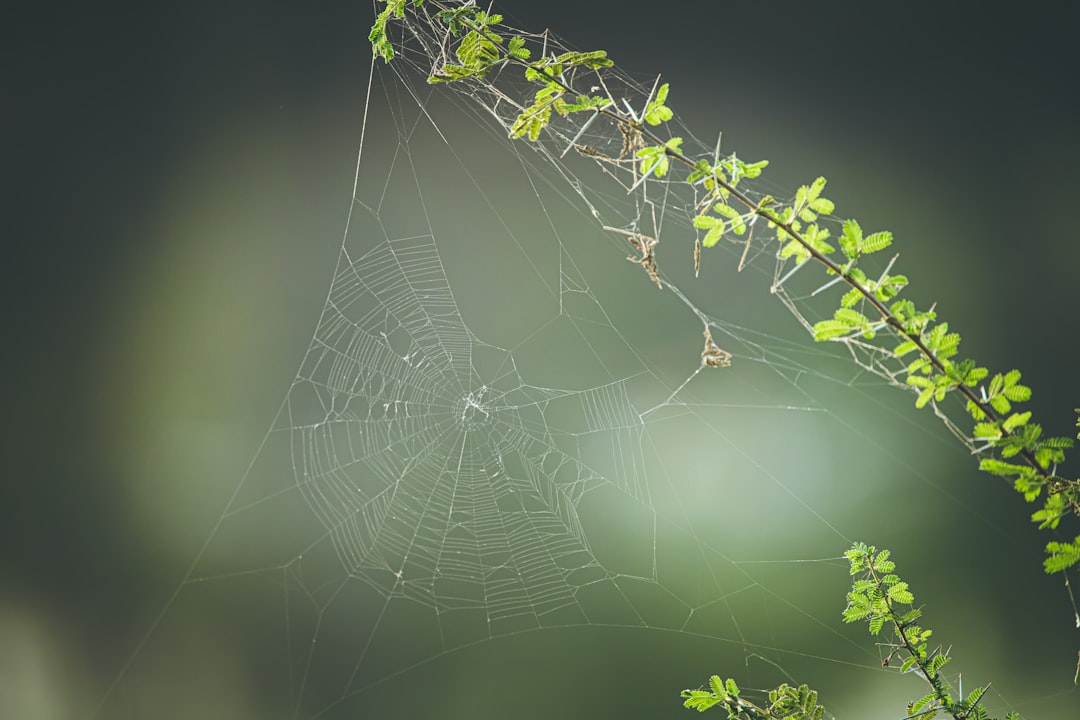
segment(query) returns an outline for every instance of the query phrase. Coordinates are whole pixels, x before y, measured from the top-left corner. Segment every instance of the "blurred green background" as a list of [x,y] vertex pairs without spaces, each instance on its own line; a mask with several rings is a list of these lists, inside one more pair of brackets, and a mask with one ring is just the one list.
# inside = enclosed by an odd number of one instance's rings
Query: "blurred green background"
[[[692,635],[615,627],[559,628],[481,643],[395,675],[412,658],[438,655],[431,627],[405,613],[380,620],[381,641],[361,660],[362,635],[377,607],[303,595],[319,581],[271,569],[300,555],[313,520],[298,496],[280,510],[296,524],[260,526],[257,513],[225,514],[237,486],[261,499],[293,477],[287,445],[266,437],[314,331],[338,255],[352,188],[369,62],[370,5],[339,2],[25,8],[6,69],[4,126],[9,164],[7,371],[9,461],[0,528],[0,716],[15,718],[282,718],[295,716],[490,718],[683,717],[677,694],[718,671],[764,685],[780,677],[769,661],[747,658],[743,646]],[[602,48],[639,79],[661,72],[672,85],[671,107],[705,141],[722,128],[725,147],[748,159],[769,158],[771,183],[790,189],[823,173],[840,214],[895,233],[915,299],[937,307],[964,336],[964,351],[993,368],[1019,367],[1036,392],[1032,409],[1053,434],[1069,434],[1080,393],[1072,368],[1076,320],[1072,307],[1080,258],[1071,221],[1079,150],[1071,18],[978,6],[687,2],[653,7],[629,3],[507,0],[495,6],[516,25],[536,31],[549,26],[577,48]],[[970,457],[896,391],[809,385],[823,412],[778,411],[774,406],[804,399],[773,374],[748,361],[694,389],[717,404],[737,398],[774,409],[716,411],[707,430],[683,420],[649,426],[699,533],[730,559],[781,561],[837,557],[851,536],[891,548],[968,685],[993,681],[998,706],[1037,719],[1076,717],[1080,696],[1072,682],[1080,640],[1061,579],[1041,575],[1042,544],[1015,492],[978,474]],[[717,610],[707,634],[730,636],[732,617],[768,660],[819,689],[837,717],[895,718],[922,687],[874,668],[879,655],[861,629],[839,626],[847,575],[837,563],[740,564],[758,585]],[[461,219],[451,203],[476,201],[476,192],[447,183],[445,198],[428,198],[447,235],[441,247],[466,323],[491,343],[514,345],[553,312],[520,296],[536,281],[485,216]],[[619,328],[668,381],[692,373],[701,329],[669,296],[655,300],[639,269],[615,256],[595,226],[560,205],[550,213]],[[799,332],[768,294],[766,278],[737,276],[727,254],[708,259],[700,300],[709,314],[780,341]],[[445,126],[466,148],[485,188],[519,220],[537,208],[510,154],[485,156],[465,117],[448,114]],[[518,354],[535,384],[586,386],[596,379],[568,362],[578,345],[536,341]],[[591,511],[598,545],[633,552],[639,522],[619,508]],[[262,568],[249,576],[177,585],[203,549],[198,576],[220,567]],[[519,240],[543,257],[552,233],[522,219]],[[356,666],[362,678],[385,681],[361,693],[343,689]],[[694,557],[676,557],[671,584],[693,571]],[[316,660],[304,681],[300,669],[313,637]],[[869,439],[864,451],[847,449],[856,430]],[[312,607],[328,607],[317,635]]]

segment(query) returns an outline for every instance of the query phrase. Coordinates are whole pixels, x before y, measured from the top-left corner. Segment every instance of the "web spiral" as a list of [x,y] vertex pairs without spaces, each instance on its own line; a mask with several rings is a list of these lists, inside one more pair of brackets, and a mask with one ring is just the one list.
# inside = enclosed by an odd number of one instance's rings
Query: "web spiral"
[[[346,257],[334,280],[324,315],[290,401],[298,488],[326,527],[345,569],[386,594],[409,598],[438,611],[476,609],[484,611],[494,630],[542,624],[543,618],[576,607],[579,589],[610,577],[591,552],[576,509],[584,495],[602,486],[611,486],[641,502],[648,500],[635,456],[641,443],[642,422],[621,382],[576,392],[525,385],[519,376],[512,353],[483,343],[466,328],[431,237],[390,240],[355,260]],[[620,464],[617,474],[605,475],[565,450],[558,440],[603,442]],[[316,417],[305,423],[300,407],[306,404]]]

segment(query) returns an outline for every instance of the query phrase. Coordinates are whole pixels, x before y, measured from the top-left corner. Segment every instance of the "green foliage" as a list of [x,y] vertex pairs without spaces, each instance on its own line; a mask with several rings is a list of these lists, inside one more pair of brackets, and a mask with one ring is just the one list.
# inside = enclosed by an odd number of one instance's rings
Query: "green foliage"
[[517,138],[527,135],[530,141],[534,141],[538,139],[542,131],[550,121],[552,111],[556,103],[561,100],[564,90],[560,85],[554,82],[549,82],[537,91],[532,105],[527,108],[517,117],[510,130],[510,137]]
[[726,711],[730,720],[824,720],[825,707],[818,704],[818,694],[805,685],[797,687],[783,684],[769,692],[767,704],[760,706],[740,697],[740,690],[733,679],[723,680],[715,674],[710,679],[708,689],[683,690],[684,707],[702,712],[716,706]]
[[[723,218],[702,214],[694,217],[692,222],[695,228],[708,230],[701,243],[706,247],[712,247],[717,243],[727,229]],[[729,206],[719,205],[718,207],[726,208]]]
[[531,52],[525,46],[525,39],[519,36],[513,36],[507,47],[507,55],[511,58],[522,61],[529,59]]
[[861,227],[858,222],[853,219],[847,219],[843,225],[843,232],[839,240],[842,252],[851,260],[855,260],[864,255],[880,251],[890,246],[892,242],[892,234],[886,231],[878,232],[864,237]]
[[662,178],[667,174],[669,167],[669,158],[680,152],[682,138],[674,137],[660,145],[642,148],[636,153],[636,157],[641,158],[640,171],[643,176],[653,175],[658,178]]
[[[385,63],[389,63],[394,57],[394,49],[387,36],[386,27],[388,22],[391,18],[400,19],[404,18],[406,0],[381,0],[388,4],[377,16],[376,20],[369,34],[369,40],[372,44],[373,56],[382,57]],[[420,6],[425,0],[412,0],[413,6]]]
[[643,117],[645,121],[651,125],[655,126],[667,121],[673,117],[673,111],[664,104],[667,98],[669,90],[669,83],[664,83],[658,90],[656,96],[646,107]]
[[1044,565],[1048,573],[1060,572],[1080,562],[1080,535],[1078,535],[1073,542],[1059,542],[1053,541],[1048,543],[1046,549],[1050,556],[1044,560]]
[[574,103],[565,102],[564,96],[570,87],[561,79],[566,70],[577,67],[596,69],[609,66],[611,62],[603,51],[587,53],[570,52],[554,57],[543,58],[527,65],[525,71],[526,79],[538,84],[533,103],[520,113],[511,127],[509,136],[516,139],[525,136],[535,142],[550,122],[553,110],[563,116],[573,113],[589,110],[597,111],[608,106],[612,101],[603,97],[578,94]]
[[[825,178],[819,177],[810,185],[800,186],[793,203],[777,210],[759,206],[755,208],[756,213],[766,218],[770,228],[774,229],[776,238],[782,245],[779,256],[783,260],[793,258],[798,266],[812,257],[825,261],[828,266],[836,267],[824,257],[836,250],[826,242],[830,235],[829,231],[819,226],[816,222],[819,216],[831,214],[835,204],[820,195],[826,183]],[[803,223],[809,223],[804,230]]]
[[[1080,481],[1056,474],[1073,439],[1046,436],[1030,411],[1014,407],[1032,397],[1018,370],[994,374],[971,359],[958,359],[961,336],[939,319],[934,307],[921,308],[902,294],[910,283],[907,274],[892,273],[892,260],[882,272],[869,274],[860,263],[892,246],[894,238],[888,230],[866,234],[855,219],[844,220],[835,247],[821,217],[833,215],[836,205],[822,194],[827,183],[823,176],[799,188],[789,203],[767,196],[753,201],[739,183],[760,177],[768,161],[746,163],[734,155],[695,159],[682,154],[680,137],[661,138],[652,129],[675,118],[667,102],[671,88],[664,82],[648,99],[640,115],[620,109],[611,98],[574,88],[577,68],[598,74],[613,64],[604,51],[560,53],[531,61],[526,37],[514,34],[504,41],[500,15],[487,13],[476,5],[432,0],[384,0],[369,36],[374,56],[388,63],[396,56],[387,25],[428,2],[439,9],[430,16],[442,25],[454,62],[443,62],[428,82],[484,81],[493,69],[516,66],[535,87],[532,98],[510,125],[509,136],[537,141],[557,116],[589,111],[618,127],[637,174],[631,192],[647,181],[667,177],[673,160],[688,166],[687,182],[698,196],[691,220],[705,248],[714,247],[725,235],[750,236],[754,221],[763,220],[777,242],[777,256],[793,268],[771,288],[775,293],[792,271],[813,259],[830,280],[814,294],[835,284],[841,288],[834,307],[812,326],[814,340],[868,344],[896,363],[887,375],[914,391],[916,408],[929,406],[944,417],[943,404],[958,397],[970,419],[969,432],[983,472],[1008,479],[1028,503],[1042,498],[1043,505],[1030,516],[1041,529],[1057,529],[1066,518],[1080,514]],[[896,576],[887,553],[858,543],[847,553],[855,579],[843,617],[846,622],[865,621],[874,635],[891,625],[897,644],[892,655],[903,655],[902,670],[917,667],[934,691],[909,705],[908,715],[929,718],[940,712],[951,712],[955,718],[985,718],[980,690],[956,701],[946,691],[940,673],[948,654],[927,648],[930,632],[916,625],[920,610],[899,608],[914,603],[909,587]],[[701,711],[717,705],[727,710],[730,718],[818,718],[816,700],[807,689],[782,686],[770,694],[768,707],[759,707],[739,696],[737,685],[714,676],[708,690],[684,691],[685,705]],[[1080,563],[1080,536],[1073,542],[1048,542],[1045,571],[1059,572]]]
[[841,307],[835,311],[833,319],[821,321],[814,325],[815,340],[830,340],[850,336],[860,335],[867,338],[874,338],[876,331],[876,326],[871,320],[861,313],[849,307]]
[[1065,505],[1065,498],[1059,493],[1051,493],[1048,497],[1042,509],[1033,513],[1031,517],[1033,522],[1039,522],[1039,529],[1056,529],[1066,510]]
[[741,703],[739,699],[739,688],[733,679],[722,680],[719,676],[714,675],[710,678],[708,690],[685,690],[681,693],[684,700],[684,707],[702,712],[718,704],[722,705],[729,713],[729,717],[737,717]]
[[777,688],[770,691],[768,711],[769,717],[790,720],[823,720],[825,708],[817,703],[818,696],[817,692],[810,689],[804,684],[796,688],[783,683]]
[[[482,11],[475,5],[462,5],[457,7],[444,9],[436,13],[436,17],[444,23],[446,27],[453,36],[460,36],[463,31],[474,26],[481,24],[478,19]],[[491,18],[499,18],[493,22],[501,21],[501,16],[496,15]]]
[[919,345],[919,339],[925,328],[935,321],[937,316],[933,309],[922,311],[916,310],[914,303],[906,299],[901,299],[893,303],[889,309],[889,313],[900,326],[903,335],[905,339],[898,348],[903,347],[908,343],[912,344],[910,348],[922,351]]
[[[886,626],[891,630],[892,642],[883,646],[892,648],[882,664],[890,668],[899,660],[899,672],[916,671],[928,684],[931,692],[907,704],[907,717],[933,718],[940,713],[949,715],[956,720],[972,719],[989,720],[989,715],[981,703],[987,687],[979,687],[963,698],[956,700],[951,687],[940,671],[950,662],[948,651],[940,646],[931,648],[929,641],[934,632],[919,625],[923,610],[914,606],[915,598],[908,585],[896,573],[896,566],[887,550],[857,542],[845,553],[853,580],[842,617],[845,623],[866,622],[871,635],[879,635]],[[1006,719],[1016,720],[1017,715],[1011,714]]]
[[825,188],[826,181],[825,177],[819,177],[809,186],[801,186],[797,192],[793,207],[799,218],[806,222],[814,222],[819,214],[828,215],[832,213],[835,207],[833,202],[820,196],[821,191]]
[[[765,160],[754,163],[746,163],[733,154],[714,164],[710,164],[707,160],[702,159],[695,162],[693,171],[686,177],[686,182],[692,185],[701,182],[710,194],[710,200],[721,196],[725,200],[731,196],[729,188],[735,188],[743,178],[754,179],[760,177],[764,168],[768,166],[769,161]],[[750,211],[750,215],[756,214]]]
[[[934,631],[921,625],[922,609],[915,606],[915,597],[908,584],[896,573],[896,565],[888,551],[856,541],[845,554],[852,580],[842,618],[845,623],[866,622],[869,633],[876,637],[887,629],[891,639],[878,643],[889,650],[882,664],[902,674],[914,672],[927,683],[929,692],[907,704],[907,718],[933,718],[939,715],[949,716],[956,720],[992,720],[982,702],[988,686],[978,687],[961,698],[941,672],[950,661],[949,650],[929,644]],[[804,685],[795,688],[785,683],[770,691],[767,703],[756,704],[743,697],[735,681],[713,675],[706,689],[684,690],[682,694],[684,707],[702,712],[717,707],[725,711],[729,720],[823,720],[825,710],[818,702],[818,694]],[[1080,536],[1075,546],[1064,552],[1074,552],[1080,558]],[[1005,720],[1020,720],[1018,715],[1010,713]]]
[[[429,78],[431,83],[457,81],[474,76],[482,78],[502,59],[503,37],[490,28],[502,21],[502,15],[489,14],[474,5],[466,5],[442,11],[436,15],[445,22],[451,35],[456,36],[462,35],[455,51],[458,64],[446,63]],[[529,52],[523,48],[523,39],[519,39],[510,46],[513,54],[507,56],[518,57]]]
[[[694,168],[685,180],[692,185],[700,183],[706,189],[707,197],[699,206],[707,209],[693,218],[693,226],[707,231],[701,243],[706,247],[713,247],[728,230],[737,236],[745,235],[756,213],[752,210],[741,212],[730,204],[731,192],[729,188],[735,188],[742,178],[758,178],[769,162],[746,163],[733,154],[713,164],[703,159],[696,161]],[[708,211],[709,207],[719,217],[711,216]]]

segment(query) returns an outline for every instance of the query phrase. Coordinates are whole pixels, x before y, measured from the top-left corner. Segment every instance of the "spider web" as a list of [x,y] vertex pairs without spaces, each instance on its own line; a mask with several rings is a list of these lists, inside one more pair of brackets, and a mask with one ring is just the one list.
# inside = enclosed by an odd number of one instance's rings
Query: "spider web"
[[[423,618],[429,634],[399,661],[402,667],[481,641],[546,628],[599,625],[663,629],[731,639],[748,652],[755,646],[732,615],[732,598],[769,591],[724,555],[706,548],[698,531],[666,513],[655,479],[674,471],[667,447],[672,433],[692,438],[696,422],[733,403],[711,402],[688,392],[699,372],[723,372],[702,363],[702,330],[685,332],[684,363],[694,371],[675,382],[662,376],[631,331],[621,332],[584,266],[590,259],[600,272],[614,261],[625,281],[639,286],[645,300],[623,300],[622,312],[649,313],[656,290],[634,266],[606,253],[580,259],[557,229],[548,236],[549,247],[526,251],[525,264],[540,271],[531,287],[521,280],[483,333],[474,332],[453,290],[469,282],[451,282],[441,247],[458,256],[461,241],[445,229],[451,219],[433,221],[432,201],[421,179],[454,161],[437,152],[430,132],[450,132],[422,112],[418,118],[402,117],[389,167],[372,175],[388,180],[375,199],[358,199],[324,311],[287,402],[286,427],[292,446],[295,489],[321,523],[323,534],[290,564],[290,579],[310,591],[320,614],[350,596],[379,613],[345,686],[345,697],[381,680],[394,665],[377,645],[401,614]],[[826,412],[811,398],[785,391],[783,403],[771,392],[753,392],[744,412],[813,414]],[[774,479],[771,491],[839,546],[848,542],[785,484]],[[480,282],[513,263],[486,257],[492,244],[473,238],[471,254],[461,265]],[[549,317],[538,326],[517,324],[515,307],[550,290]],[[782,368],[784,345],[765,348],[751,335],[740,342]],[[492,227],[496,208],[463,207],[475,227]],[[575,377],[577,382],[555,386],[545,379]],[[313,564],[329,575],[313,581]],[[407,214],[422,226],[409,232]],[[718,336],[723,326],[707,319]],[[692,552],[695,563],[677,559]],[[741,335],[727,327],[729,341]]]
[[[251,630],[268,651],[259,700],[281,717],[393,716],[397,696],[420,684],[443,689],[463,681],[452,664],[478,648],[564,629],[642,631],[679,640],[658,657],[681,657],[694,670],[663,690],[671,694],[727,667],[753,689],[796,678],[813,683],[813,660],[882,674],[883,651],[836,626],[847,567],[837,556],[854,538],[847,511],[872,494],[885,492],[888,477],[868,478],[856,489],[838,486],[840,436],[863,438],[867,453],[888,451],[878,438],[890,433],[921,433],[905,419],[876,429],[855,427],[833,408],[851,400],[881,403],[874,392],[894,376],[874,347],[848,343],[848,353],[810,345],[794,326],[791,338],[746,327],[791,327],[784,305],[804,324],[814,320],[813,288],[793,289],[792,271],[764,240],[722,246],[720,263],[703,257],[702,280],[695,280],[694,232],[685,218],[698,199],[656,178],[642,182],[617,129],[561,119],[535,144],[505,138],[529,87],[489,82],[435,89],[424,81],[446,52],[445,41],[418,14],[393,64],[373,67],[352,208],[323,311],[275,424],[163,617],[179,615],[189,597],[226,593],[236,608],[277,629],[273,639]],[[640,111],[657,84],[613,71],[603,75],[604,91]],[[704,277],[741,262],[747,267],[719,289]],[[764,309],[746,299],[764,287],[783,299]],[[595,633],[549,652],[552,659],[595,643]],[[708,154],[713,148],[680,126],[686,145]],[[530,37],[550,53],[565,49],[546,33]],[[655,274],[643,248],[657,238]],[[897,707],[911,697],[908,685],[896,691]],[[901,512],[874,527],[904,524]],[[754,192],[785,195],[762,182]]]
[[[361,155],[356,203],[322,317],[287,401],[284,425],[274,432],[290,435],[295,490],[322,524],[314,545],[288,562],[291,581],[308,591],[320,615],[350,595],[378,612],[346,684],[346,697],[384,679],[394,664],[377,645],[398,612],[426,625],[413,652],[402,652],[400,638],[390,637],[402,668],[480,641],[546,628],[599,625],[661,629],[728,638],[747,651],[754,646],[731,613],[741,594],[774,593],[724,555],[708,549],[673,497],[653,497],[673,468],[667,447],[675,434],[689,439],[709,412],[742,406],[744,412],[814,415],[828,412],[776,372],[822,375],[792,358],[794,347],[707,318],[673,287],[661,311],[647,277],[625,260],[622,244],[603,241],[594,253],[576,251],[557,224],[579,222],[555,217],[543,193],[530,181],[547,232],[527,237],[510,229],[498,203],[470,193],[436,215],[443,184],[423,179],[460,172],[467,185],[480,185],[448,134],[471,130],[433,120],[440,98],[421,96],[406,73],[384,85],[396,121],[366,145],[394,151]],[[742,401],[714,402],[689,392],[700,372],[717,373],[702,360],[702,324],[753,354],[766,371]],[[620,330],[621,318],[668,314],[679,307],[690,311],[679,373],[661,372],[646,352],[654,327]],[[772,505],[791,506],[834,545],[848,540],[752,456],[747,463],[771,481]],[[493,312],[464,311],[453,289],[481,283],[480,301],[490,306],[492,273],[511,273],[515,286]],[[589,269],[601,276],[614,270],[639,290],[609,309]],[[545,178],[533,158],[509,154],[527,180]],[[477,235],[456,238],[451,226],[464,214]],[[540,308],[535,322],[521,322],[530,304]],[[248,515],[265,502],[261,496],[243,507]],[[818,623],[793,605],[799,623]],[[556,385],[546,379],[576,377],[576,383]],[[327,573],[326,582],[313,580],[313,566]]]

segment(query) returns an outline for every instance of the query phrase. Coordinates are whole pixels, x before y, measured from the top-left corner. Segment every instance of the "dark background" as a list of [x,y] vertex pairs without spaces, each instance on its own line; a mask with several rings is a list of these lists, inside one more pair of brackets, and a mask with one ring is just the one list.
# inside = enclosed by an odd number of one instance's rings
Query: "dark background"
[[[366,38],[373,12],[366,3],[188,3],[167,9],[139,4],[25,8],[7,24],[2,118],[8,199],[5,367],[9,445],[0,534],[0,684],[16,687],[17,717],[89,716],[184,572],[184,565],[208,534],[294,373],[298,355],[279,349],[304,345],[325,296],[294,277],[329,278],[349,200],[370,53]],[[893,231],[919,289],[964,335],[964,350],[993,368],[1020,367],[1035,391],[1035,414],[1054,434],[1070,434],[1080,390],[1072,374],[1077,319],[1072,303],[1080,259],[1074,228],[1080,143],[1077,136],[1074,18],[1001,4],[737,3],[507,2],[496,7],[525,29],[550,26],[575,47],[607,49],[623,68],[643,76],[662,70],[674,88],[694,88],[697,97],[672,104],[703,138],[719,125],[743,157],[773,159],[773,181],[790,187],[824,173],[841,213]],[[942,550],[909,571],[913,585],[936,589],[959,635],[1003,637],[1009,666],[1035,668],[1042,681],[1033,685],[985,677],[1031,718],[1067,717],[1080,703],[1071,682],[1078,638],[1061,582],[1038,575],[1041,544],[1015,494],[977,474],[958,445],[940,481],[964,508]],[[392,714],[461,717],[626,715],[641,698],[605,700],[587,692],[591,684],[627,689],[617,661],[597,655],[595,679],[575,665],[532,667],[545,689],[524,691],[523,710],[466,697],[457,708],[430,699]],[[183,447],[216,473],[177,501],[141,478],[185,473]],[[264,696],[250,667],[212,671],[227,698],[233,676],[249,696]],[[178,690],[150,685],[137,689],[143,707],[170,706]],[[699,663],[661,686],[678,690],[723,669]],[[214,690],[203,688],[172,709],[179,718],[199,707],[200,696],[220,714]],[[148,519],[147,506],[175,502],[175,527]],[[162,438],[153,421],[168,415],[185,418],[178,435]],[[676,700],[664,696],[648,707],[648,715],[680,716]],[[171,556],[143,541],[154,533],[176,537]],[[238,705],[225,717],[257,717],[261,711]],[[477,659],[478,672],[498,673],[498,660]],[[421,674],[397,689],[408,693],[431,678]],[[637,652],[610,640],[613,658]],[[128,717],[107,703],[101,717]],[[270,330],[249,318],[277,317]],[[937,634],[955,637],[943,619]]]

